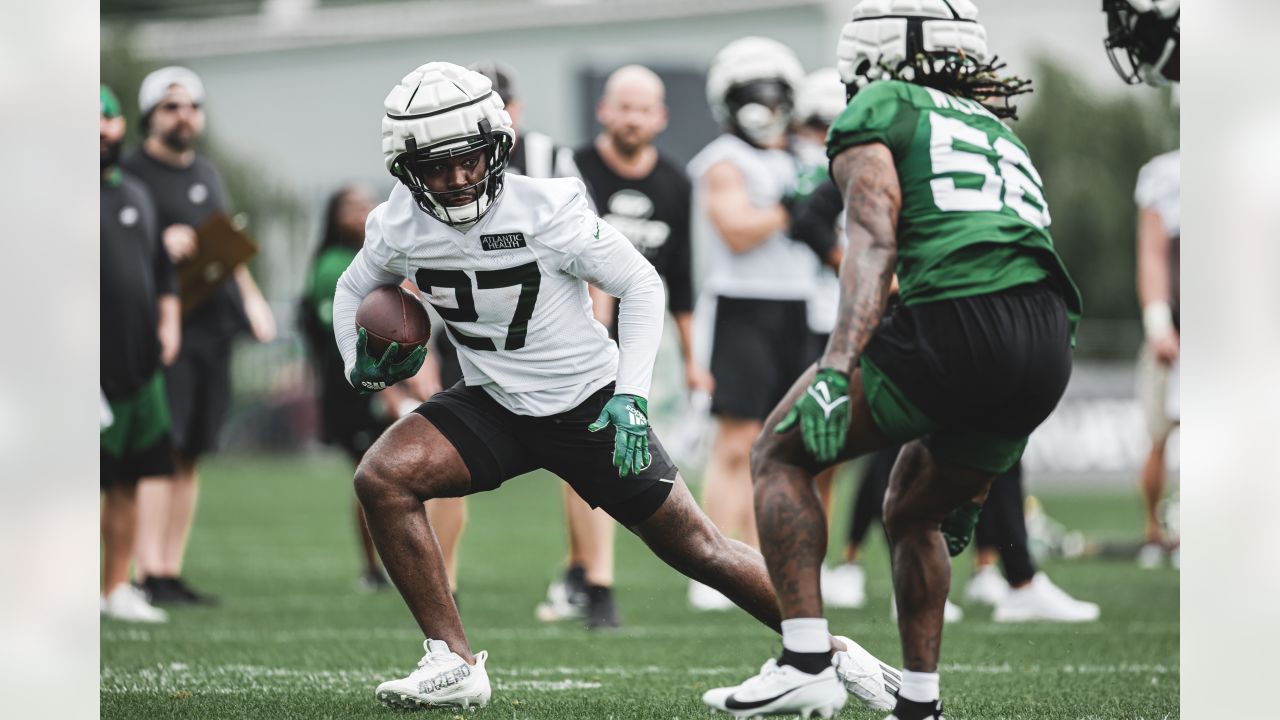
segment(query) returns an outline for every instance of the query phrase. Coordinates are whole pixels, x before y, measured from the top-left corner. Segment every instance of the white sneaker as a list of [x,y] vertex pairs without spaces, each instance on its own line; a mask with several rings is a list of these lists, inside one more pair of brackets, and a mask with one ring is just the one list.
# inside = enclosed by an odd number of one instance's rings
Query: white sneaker
[[821,591],[824,605],[834,608],[862,608],[866,603],[865,586],[865,573],[862,567],[855,563],[843,563],[831,569],[824,565],[821,571]]
[[1139,568],[1147,570],[1159,568],[1163,562],[1165,551],[1161,544],[1153,542],[1148,542],[1140,548],[1136,558]]
[[1052,583],[1044,572],[1038,572],[1027,586],[1017,589],[1011,589],[1006,598],[996,606],[993,616],[994,621],[1004,623],[1034,621],[1067,622],[1088,622],[1097,620],[1100,615],[1100,607],[1094,603],[1076,600]]
[[[947,599],[944,606],[944,623],[956,623],[962,621],[965,613],[962,608],[951,601]],[[891,595],[891,620],[896,623],[898,619],[898,612],[895,598]]]
[[701,696],[704,703],[715,709],[730,713],[737,718],[747,718],[765,715],[798,715],[802,718],[818,717],[831,718],[840,712],[847,700],[845,688],[837,677],[835,667],[828,667],[816,675],[811,675],[788,665],[780,665],[770,658],[762,667],[760,673],[735,686],[709,690]]
[[535,612],[536,618],[543,622],[555,622],[563,620],[582,618],[585,614],[583,605],[573,603],[569,586],[562,579],[558,578],[551,582],[548,588],[546,599],[537,606]]
[[482,651],[475,654],[475,666],[469,665],[459,656],[450,650],[444,641],[426,639],[423,644],[426,653],[418,663],[418,668],[406,678],[384,682],[377,687],[375,694],[379,701],[391,708],[412,710],[421,708],[442,707],[485,707],[491,696],[491,686],[485,667],[488,652]]
[[982,605],[995,606],[1006,597],[1009,591],[1009,586],[1006,580],[995,565],[987,565],[975,573],[966,587],[965,596],[968,601]]
[[699,582],[691,580],[689,585],[688,596],[688,602],[695,611],[720,611],[732,609],[736,607],[733,602],[717,590]]
[[167,622],[168,618],[167,612],[151,605],[143,591],[128,582],[124,582],[119,585],[108,595],[100,600],[100,611],[102,616],[113,619],[130,622],[161,623]]
[[846,645],[846,650],[836,652],[833,656],[832,661],[838,677],[848,693],[852,695],[868,708],[876,710],[892,710],[895,705],[895,697],[901,685],[901,673],[878,659],[865,649],[844,635],[835,637]]

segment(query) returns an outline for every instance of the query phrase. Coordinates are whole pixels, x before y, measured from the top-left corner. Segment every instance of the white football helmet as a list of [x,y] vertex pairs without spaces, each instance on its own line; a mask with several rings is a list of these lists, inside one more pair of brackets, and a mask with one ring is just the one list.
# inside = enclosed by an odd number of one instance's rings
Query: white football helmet
[[782,137],[789,126],[794,105],[794,92],[804,76],[803,66],[789,47],[769,38],[750,36],[733,41],[719,51],[712,60],[707,79],[707,97],[714,117],[744,139],[758,146],[765,146]]
[[843,111],[847,104],[846,91],[836,67],[827,67],[815,71],[804,78],[796,93],[794,116],[798,122],[824,126],[830,126]]
[[[405,184],[421,209],[441,221],[451,225],[464,225],[477,222],[502,192],[505,171],[515,137],[510,118],[500,97],[483,74],[446,62],[433,62],[422,65],[404,77],[385,98],[382,125],[382,147],[385,163],[391,174]],[[428,161],[465,154],[484,149],[487,170],[481,180],[464,188],[445,192],[433,192],[427,188],[418,172]],[[450,205],[447,198],[462,193],[475,196],[471,202],[460,206]]]
[[1108,19],[1108,35],[1104,43],[1109,57],[1118,75],[1128,84],[1143,82],[1155,86],[1165,85],[1170,81],[1178,82],[1180,75],[1180,0],[1103,0],[1103,9]]
[[971,0],[862,0],[853,8],[852,19],[843,28],[837,48],[839,74],[851,95],[873,81],[883,79],[914,80],[917,60],[945,63],[960,55],[981,63],[989,60],[985,28],[977,22],[978,8]]

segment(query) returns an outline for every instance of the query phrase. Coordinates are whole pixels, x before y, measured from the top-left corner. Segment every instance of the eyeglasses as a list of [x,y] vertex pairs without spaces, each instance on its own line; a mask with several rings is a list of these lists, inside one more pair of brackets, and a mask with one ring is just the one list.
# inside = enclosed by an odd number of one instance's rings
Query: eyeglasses
[[185,108],[189,108],[193,111],[197,111],[201,109],[201,103],[191,103],[187,104],[175,102],[166,102],[161,104],[157,107],[166,112],[173,113]]

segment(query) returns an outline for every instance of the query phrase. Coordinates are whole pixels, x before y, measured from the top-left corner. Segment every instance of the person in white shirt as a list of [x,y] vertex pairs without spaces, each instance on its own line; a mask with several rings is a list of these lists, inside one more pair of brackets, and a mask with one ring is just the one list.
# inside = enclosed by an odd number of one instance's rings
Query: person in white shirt
[[[703,330],[697,352],[715,380],[710,409],[716,423],[701,496],[709,516],[723,532],[758,547],[749,460],[751,447],[767,416],[808,363],[807,301],[812,294],[818,259],[811,249],[787,236],[791,217],[782,203],[794,187],[798,166],[785,148],[796,88],[804,76],[803,68],[791,49],[767,37],[745,37],[729,43],[716,54],[708,71],[707,99],[724,132],[700,151],[687,166],[693,189],[691,230],[694,254],[694,277],[699,286],[694,322]],[[691,583],[688,598],[695,610],[719,610],[733,607],[727,599],[696,583]]]
[[[365,245],[338,282],[334,300],[334,332],[352,386],[374,392],[414,375],[426,357],[423,347],[400,359],[394,343],[379,359],[368,356],[365,335],[353,322],[361,299],[376,288],[413,279],[442,317],[458,349],[465,382],[439,393],[391,427],[364,455],[354,482],[380,557],[424,635],[426,654],[408,677],[381,683],[374,694],[391,707],[484,706],[492,696],[484,652],[472,653],[449,590],[443,563],[423,501],[496,489],[506,480],[542,467],[558,475],[594,507],[602,507],[677,570],[718,590],[777,633],[782,628],[778,605],[760,552],[724,537],[697,507],[679,473],[648,425],[646,403],[664,313],[662,284],[655,270],[627,239],[588,209],[584,184],[575,178],[539,179],[504,174],[513,139],[509,117],[487,77],[456,65],[437,62],[424,65],[405,76],[384,100],[383,153],[388,169],[401,182],[367,220]],[[848,638],[832,638],[832,648],[851,658],[845,673],[881,703],[888,698],[882,664]],[[593,317],[588,282],[619,298],[617,345]]]

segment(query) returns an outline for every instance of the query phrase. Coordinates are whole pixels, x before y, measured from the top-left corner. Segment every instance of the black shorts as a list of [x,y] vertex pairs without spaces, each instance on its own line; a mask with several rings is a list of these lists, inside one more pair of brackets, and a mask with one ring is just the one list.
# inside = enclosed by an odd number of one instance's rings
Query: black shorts
[[1016,287],[996,293],[899,307],[883,320],[864,352],[860,366],[872,416],[883,433],[897,443],[920,437],[945,461],[997,473],[1006,471],[1018,461],[1029,434],[1052,412],[1066,387],[1072,369],[1071,326],[1065,303],[1055,290],[1043,283]]
[[805,302],[800,300],[769,300],[719,297],[716,302],[710,373],[716,379],[711,408],[712,415],[764,421],[790,387],[811,363],[812,334],[808,329]]
[[174,447],[179,454],[191,460],[215,449],[218,437],[229,411],[231,398],[231,348],[230,343],[218,343],[207,346],[194,344],[188,347],[184,336],[184,344],[177,360],[165,371],[172,425]]
[[652,463],[637,476],[620,477],[612,462],[615,433],[612,427],[593,433],[586,430],[613,395],[613,382],[598,391],[572,410],[546,417],[519,416],[499,404],[483,388],[458,384],[433,396],[415,411],[433,423],[457,450],[471,474],[471,493],[493,490],[509,479],[543,467],[566,481],[591,507],[600,507],[628,528],[645,520],[659,508],[673,487],[678,471],[651,428],[649,435]]

